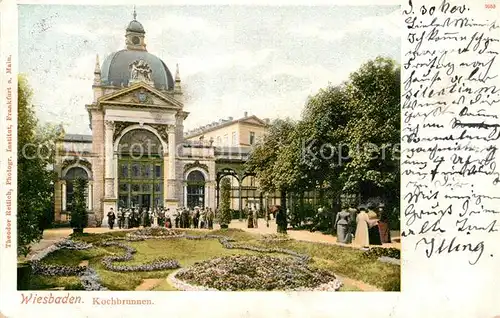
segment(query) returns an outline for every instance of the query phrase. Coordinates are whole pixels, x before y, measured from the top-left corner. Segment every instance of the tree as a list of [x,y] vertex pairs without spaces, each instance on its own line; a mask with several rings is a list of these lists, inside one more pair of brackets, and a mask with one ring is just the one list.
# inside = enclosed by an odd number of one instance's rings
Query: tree
[[83,233],[83,229],[88,226],[88,218],[86,198],[86,193],[88,182],[86,179],[79,177],[74,182],[74,193],[72,201],[72,205],[71,218],[70,224],[73,229],[75,233]]
[[247,169],[255,173],[262,191],[282,191],[282,204],[286,210],[286,192],[302,193],[311,190],[317,190],[320,195],[320,205],[327,207],[331,214],[332,224],[340,205],[342,195],[354,195],[366,198],[381,196],[390,204],[399,202],[399,159],[395,156],[399,154],[400,118],[400,69],[394,60],[379,57],[364,64],[356,71],[352,73],[347,81],[339,85],[329,85],[308,99],[300,121],[282,120],[274,121],[262,142],[253,150],[247,163]]
[[300,133],[307,142],[301,160],[303,166],[302,170],[307,178],[316,182],[310,184],[319,191],[319,205],[330,214],[330,228],[334,227],[335,214],[340,210],[340,196],[342,192],[343,181],[340,177],[344,166],[349,159],[347,146],[344,141],[347,135],[346,126],[349,119],[348,105],[349,101],[346,91],[346,83],[336,86],[328,85],[325,89],[321,89],[318,93],[309,98],[303,112]]
[[17,167],[18,175],[17,180],[18,190],[17,223],[18,255],[27,255],[30,250],[30,244],[39,241],[42,237],[43,231],[52,221],[54,184],[56,176],[52,168],[54,163],[55,147],[55,140],[60,131],[58,127],[51,125],[40,125],[36,116],[34,107],[31,102],[33,93],[25,76],[19,74],[18,79],[18,134]]
[[230,182],[228,178],[223,178],[221,181],[221,202],[219,214],[219,222],[221,226],[221,228],[227,228],[231,221],[232,217],[232,215],[230,207],[230,198],[231,186]]
[[295,138],[294,132],[298,123],[288,118],[283,120],[279,119],[273,121],[268,132],[252,151],[249,158],[246,163],[246,168],[254,173],[261,189],[264,192],[269,192],[280,191],[281,195],[281,205],[282,209],[286,214],[287,198],[288,191],[295,189],[299,185],[302,178],[298,163],[300,156],[300,144]]
[[346,141],[349,145],[351,160],[345,166],[341,175],[345,180],[344,191],[359,191],[366,198],[378,196],[384,197],[389,202],[398,202],[399,184],[399,168],[400,114],[400,67],[391,59],[379,57],[374,60],[363,64],[360,69],[350,75],[350,80],[346,90],[349,97],[349,121],[346,127]]

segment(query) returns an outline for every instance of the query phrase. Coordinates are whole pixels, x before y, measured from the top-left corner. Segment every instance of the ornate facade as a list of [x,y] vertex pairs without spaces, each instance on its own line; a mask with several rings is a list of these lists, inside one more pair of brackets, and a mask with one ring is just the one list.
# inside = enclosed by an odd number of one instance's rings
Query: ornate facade
[[[59,176],[55,189],[55,214],[56,222],[68,221],[73,190],[73,180],[79,177],[88,178],[89,184],[87,196],[90,226],[100,226],[104,221],[104,215],[112,208],[140,206],[144,208],[164,207],[174,209],[179,206],[204,206],[216,208],[218,204],[218,185],[221,178],[228,175],[237,178],[236,186],[239,190],[234,208],[239,209],[243,206],[243,179],[254,177],[243,169],[243,165],[256,138],[255,133],[261,136],[267,127],[267,121],[245,114],[243,118],[236,120],[225,120],[218,126],[212,123],[194,132],[184,133],[184,121],[189,114],[185,110],[178,65],[174,77],[161,59],[147,52],[144,27],[137,21],[135,13],[126,30],[126,49],[110,54],[101,65],[97,56],[92,89],[94,96],[92,103],[87,105],[92,135],[65,135],[59,142],[57,160],[55,169]],[[212,134],[217,130],[221,135],[228,126],[236,127],[240,140],[231,147],[217,142],[213,137],[205,138],[203,133]],[[263,195],[256,192],[252,200],[262,200]],[[253,190],[258,191],[254,181]],[[240,138],[249,138],[243,143]]]

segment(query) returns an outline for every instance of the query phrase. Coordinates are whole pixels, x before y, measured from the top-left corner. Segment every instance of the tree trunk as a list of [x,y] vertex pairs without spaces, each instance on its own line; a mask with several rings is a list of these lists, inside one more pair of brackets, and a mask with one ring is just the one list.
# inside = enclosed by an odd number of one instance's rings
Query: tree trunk
[[73,228],[73,233],[76,234],[83,234],[83,228]]
[[287,210],[287,193],[286,189],[281,189],[281,208],[283,215],[283,223],[282,227],[284,232],[286,233],[287,225],[287,217],[288,219]]
[[287,203],[287,191],[285,189],[281,189],[281,206],[284,210],[286,213]]

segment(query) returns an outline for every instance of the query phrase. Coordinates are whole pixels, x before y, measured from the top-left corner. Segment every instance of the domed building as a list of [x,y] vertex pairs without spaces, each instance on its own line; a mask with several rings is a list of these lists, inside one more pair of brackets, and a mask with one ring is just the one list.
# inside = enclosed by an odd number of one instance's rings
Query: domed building
[[[105,215],[112,209],[116,212],[120,208],[139,208],[149,210],[162,208],[174,211],[178,207],[209,207],[215,209],[218,204],[218,184],[225,175],[235,178],[234,186],[239,192],[234,196],[233,208],[240,209],[249,202],[258,202],[262,206],[263,195],[258,192],[252,175],[244,170],[243,165],[253,144],[267,131],[267,121],[245,114],[243,118],[222,120],[189,132],[184,132],[184,121],[189,114],[184,109],[184,102],[178,65],[174,76],[165,62],[160,58],[148,52],[146,46],[146,32],[142,24],[138,21],[134,10],[133,20],[129,23],[125,31],[125,49],[107,55],[101,66],[97,55],[92,88],[94,97],[87,107],[92,135],[76,135],[66,134],[60,141],[56,167],[59,178],[56,184],[55,197],[55,222],[67,222],[70,214],[74,180],[79,177],[89,179],[88,196],[89,226],[101,226],[107,223]],[[247,192],[243,197],[243,187]]]

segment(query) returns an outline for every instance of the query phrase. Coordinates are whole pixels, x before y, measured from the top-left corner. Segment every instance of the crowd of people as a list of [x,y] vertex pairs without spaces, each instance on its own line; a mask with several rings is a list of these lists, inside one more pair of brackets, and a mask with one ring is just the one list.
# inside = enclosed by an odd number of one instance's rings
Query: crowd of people
[[353,243],[356,245],[363,247],[367,247],[370,245],[380,245],[391,242],[387,213],[385,213],[383,204],[378,205],[378,207],[372,203],[365,205],[361,205],[356,208],[352,207],[343,210],[337,214],[335,224],[337,231],[337,242],[347,244]]
[[[178,208],[173,214],[170,209],[159,208],[151,209],[137,208],[120,208],[116,215],[111,208],[107,215],[109,228],[113,229],[116,219],[120,229],[125,229],[137,227],[162,226],[168,228],[190,228],[213,229],[216,213],[210,208],[201,208],[197,207],[189,209],[184,207]],[[385,213],[383,203],[377,206],[371,202],[367,205],[361,205],[356,208],[352,207],[343,210],[336,214],[335,225],[337,232],[337,242],[347,244],[353,243],[364,248],[370,245],[380,245],[391,242],[387,213]],[[274,206],[267,210],[264,216],[268,228],[270,219],[276,219],[278,233],[286,233],[287,225],[286,215],[280,206]],[[255,206],[247,205],[245,209],[247,216],[247,228],[258,228],[259,209]],[[323,213],[322,208],[318,208],[318,214]]]
[[168,228],[200,228],[213,229],[215,214],[211,207],[201,208],[197,207],[190,209],[183,207],[177,209],[173,213],[170,209],[161,207],[152,209],[136,207],[137,208],[120,208],[116,214],[111,207],[107,215],[109,229],[113,229],[117,219],[117,224],[120,229],[125,229],[137,227],[162,226]]

